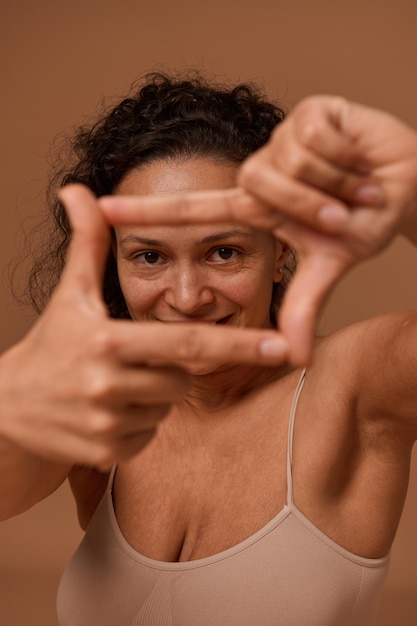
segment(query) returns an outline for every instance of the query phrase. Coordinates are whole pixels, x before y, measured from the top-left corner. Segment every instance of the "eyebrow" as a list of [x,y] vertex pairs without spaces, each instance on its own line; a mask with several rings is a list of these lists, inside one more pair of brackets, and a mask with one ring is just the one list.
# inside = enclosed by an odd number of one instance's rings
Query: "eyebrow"
[[131,243],[138,243],[149,246],[156,247],[160,247],[164,244],[162,242],[155,240],[141,237],[134,235],[129,235],[120,240],[120,244]]
[[[239,230],[231,230],[207,236],[202,239],[200,243],[211,243],[238,236],[251,237],[255,236],[252,233]],[[127,236],[120,240],[120,244],[133,243],[140,243],[138,244],[154,247],[161,247],[165,244],[163,242],[153,239],[146,238],[131,234]]]

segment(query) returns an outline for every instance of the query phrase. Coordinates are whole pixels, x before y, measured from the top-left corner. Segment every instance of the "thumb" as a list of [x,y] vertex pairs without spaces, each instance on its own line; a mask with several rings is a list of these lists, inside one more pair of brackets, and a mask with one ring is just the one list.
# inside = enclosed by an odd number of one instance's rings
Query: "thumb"
[[311,357],[317,323],[325,302],[335,284],[347,270],[347,264],[337,257],[327,257],[320,253],[309,255],[300,260],[295,276],[289,287],[284,299],[279,316],[279,328],[286,338],[290,347],[289,361],[296,366],[306,365]]
[[71,184],[61,189],[59,196],[65,207],[72,229],[72,235],[67,260],[62,279],[64,288],[73,290],[102,300],[102,285],[105,265],[109,250],[110,240],[108,226],[98,206],[96,197],[86,186],[79,184]]

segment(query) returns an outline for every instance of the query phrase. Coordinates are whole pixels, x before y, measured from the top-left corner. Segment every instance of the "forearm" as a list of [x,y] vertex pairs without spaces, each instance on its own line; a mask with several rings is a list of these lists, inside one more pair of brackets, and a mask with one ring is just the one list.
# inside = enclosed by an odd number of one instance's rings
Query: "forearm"
[[[367,345],[366,351],[359,349],[356,369],[358,396],[357,410],[373,422],[388,430],[389,436],[387,442],[404,444],[404,453],[406,453],[417,439],[417,391],[415,381],[415,373],[417,366],[417,311],[404,311],[382,315],[355,325],[358,330],[358,337],[355,343],[359,346]],[[367,375],[363,376],[363,371],[367,371]]]
[[64,481],[70,470],[70,466],[47,461],[15,446],[4,439],[0,439],[0,517],[1,521],[22,513],[54,491]]

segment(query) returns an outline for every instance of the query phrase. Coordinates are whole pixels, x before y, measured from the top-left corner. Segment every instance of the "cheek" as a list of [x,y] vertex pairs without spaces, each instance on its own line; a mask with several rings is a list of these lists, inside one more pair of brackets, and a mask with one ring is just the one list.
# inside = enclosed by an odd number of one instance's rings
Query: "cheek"
[[121,289],[130,313],[133,319],[136,319],[148,310],[150,309],[157,299],[158,293],[156,282],[150,281],[139,281],[134,277],[120,276],[119,279]]
[[[225,296],[234,301],[241,304],[242,306],[256,309],[263,308],[269,309],[272,293],[273,282],[269,272],[263,275],[259,274],[255,276],[250,272],[242,272],[241,274],[237,274],[229,280],[225,280],[219,289]],[[256,304],[255,308],[252,306]]]

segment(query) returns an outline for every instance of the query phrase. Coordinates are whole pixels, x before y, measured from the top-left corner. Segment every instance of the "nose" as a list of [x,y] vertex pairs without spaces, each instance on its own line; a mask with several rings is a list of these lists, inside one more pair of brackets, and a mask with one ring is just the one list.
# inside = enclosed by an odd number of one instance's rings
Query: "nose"
[[177,312],[183,315],[189,315],[204,314],[203,309],[214,302],[215,296],[214,290],[210,285],[205,272],[194,266],[183,266],[177,268],[170,276],[170,283],[167,288],[165,294],[166,303]]

